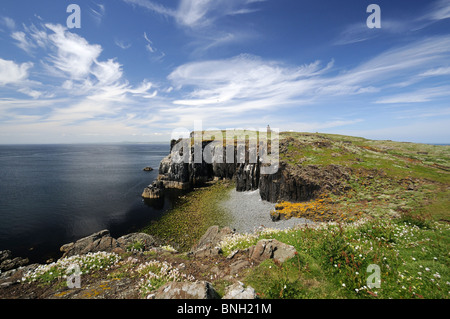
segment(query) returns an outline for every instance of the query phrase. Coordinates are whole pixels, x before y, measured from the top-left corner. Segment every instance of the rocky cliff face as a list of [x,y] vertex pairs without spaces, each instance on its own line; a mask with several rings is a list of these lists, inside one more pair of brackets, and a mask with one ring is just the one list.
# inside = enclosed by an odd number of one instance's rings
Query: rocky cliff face
[[[348,178],[347,169],[338,165],[321,166],[313,165],[289,165],[281,161],[275,174],[264,174],[261,169],[263,165],[260,156],[256,157],[256,161],[250,161],[249,149],[245,149],[245,155],[240,156],[236,146],[229,148],[223,147],[222,143],[204,141],[201,150],[208,155],[201,156],[201,163],[198,159],[196,164],[194,147],[190,145],[190,139],[171,141],[171,150],[169,155],[160,162],[158,180],[144,190],[143,198],[157,198],[162,195],[163,188],[190,189],[216,179],[235,179],[237,191],[250,191],[259,189],[262,199],[273,203],[281,200],[292,201],[305,201],[317,197],[323,190],[340,190],[342,180]],[[227,157],[227,153],[230,149],[234,152],[232,161]],[[184,153],[187,148],[190,152]]]
[[202,143],[202,152],[201,163],[196,157],[196,152],[193,146],[183,145],[190,148],[190,152],[186,154],[182,144],[190,140],[180,140],[176,142],[172,140],[170,154],[161,161],[159,168],[159,173],[158,180],[146,188],[142,195],[145,198],[157,198],[161,196],[161,190],[165,188],[171,188],[188,190],[206,183],[215,179],[236,179],[237,191],[245,191],[258,189],[260,172],[259,167],[260,158],[256,156],[256,163],[250,163],[248,150],[246,150],[244,163],[238,163],[244,161],[239,159],[237,147],[232,147],[233,154],[227,159],[227,148],[220,143],[208,141]]
[[261,175],[259,185],[261,199],[274,203],[281,200],[295,202],[306,201],[317,197],[324,192],[329,192],[338,193],[345,188],[343,181],[349,179],[348,169],[339,165],[320,166],[316,165],[303,165],[291,166],[281,161],[280,167],[277,173],[269,175]]

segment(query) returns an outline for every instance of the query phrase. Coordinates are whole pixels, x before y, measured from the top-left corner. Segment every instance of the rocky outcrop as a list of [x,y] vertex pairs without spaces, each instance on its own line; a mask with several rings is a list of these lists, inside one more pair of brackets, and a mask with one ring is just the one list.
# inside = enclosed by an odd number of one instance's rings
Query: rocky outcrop
[[234,284],[227,287],[226,292],[222,299],[258,299],[256,292],[252,287],[245,287],[243,283],[242,282],[238,282]]
[[138,242],[143,249],[152,247],[156,245],[156,240],[150,235],[142,233],[134,233],[123,236],[117,239],[110,236],[109,230],[104,230],[80,239],[75,242],[66,244],[60,247],[60,251],[63,253],[63,257],[69,257],[75,255],[80,255],[92,252],[106,251],[105,252],[125,251],[132,245]]
[[292,246],[278,241],[274,239],[265,239],[263,240],[259,240],[257,244],[251,247],[248,252],[250,259],[259,262],[261,262],[267,259],[273,259],[278,261],[282,263],[296,255],[296,249]]
[[195,257],[204,257],[217,256],[220,252],[220,248],[218,248],[218,244],[227,236],[232,234],[234,232],[229,227],[225,227],[221,229],[217,226],[211,226],[200,239],[197,244],[192,247],[190,253],[192,255]]
[[277,173],[269,175],[261,175],[260,179],[259,188],[261,199],[274,203],[282,200],[295,202],[306,201],[317,197],[324,192],[331,192],[338,193],[345,187],[343,181],[349,179],[349,169],[339,165],[318,166],[318,165],[303,165],[291,166],[281,161],[280,167]]
[[155,299],[220,299],[220,297],[211,284],[211,283],[204,281],[200,281],[196,282],[170,282],[164,285],[158,289],[154,295],[149,298]]
[[[317,165],[294,165],[281,161],[278,165],[278,170],[272,174],[264,174],[262,169],[264,165],[258,155],[255,161],[251,161],[248,146],[242,155],[238,155],[237,145],[231,148],[234,152],[233,157],[234,161],[226,160],[228,148],[217,142],[204,141],[202,145],[202,151],[210,155],[204,156],[201,163],[195,163],[195,148],[189,144],[190,154],[184,154],[184,149],[189,149],[186,143],[190,143],[190,139],[181,139],[171,142],[171,153],[160,162],[158,180],[144,190],[142,197],[147,198],[158,198],[162,196],[165,188],[189,189],[215,179],[235,179],[237,191],[252,191],[258,189],[262,200],[274,203],[282,200],[294,202],[305,201],[316,198],[322,193],[327,191],[340,192],[344,186],[343,181],[349,178],[348,168],[338,165],[321,166]],[[281,152],[288,152],[287,142],[281,142],[280,146]]]
[[9,270],[23,266],[28,264],[29,262],[28,258],[14,257],[12,255],[11,251],[7,250],[2,250],[4,251],[0,251],[0,272],[8,271]]
[[[208,141],[203,142],[201,148],[201,162],[196,159],[196,151],[194,146],[187,146],[191,139],[184,140],[172,141],[170,154],[160,162],[158,179],[143,190],[142,198],[158,198],[162,196],[164,188],[188,190],[206,183],[215,179],[236,179],[236,186],[238,191],[245,191],[258,189],[259,184],[260,158],[256,156],[256,160],[250,161],[248,148],[242,155],[238,155],[238,151],[236,146],[231,148],[233,151],[232,160],[226,157],[228,148],[223,146],[222,142]],[[190,153],[184,153],[187,147],[190,147]]]

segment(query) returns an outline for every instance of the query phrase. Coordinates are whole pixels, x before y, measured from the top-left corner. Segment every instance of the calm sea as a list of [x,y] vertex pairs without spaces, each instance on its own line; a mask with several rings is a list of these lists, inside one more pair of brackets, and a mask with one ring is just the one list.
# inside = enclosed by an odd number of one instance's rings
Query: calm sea
[[[0,250],[7,249],[11,250],[15,256],[27,257],[34,262],[42,262],[49,258],[60,258],[59,246],[104,229],[109,229],[114,237],[134,231],[159,218],[171,207],[171,201],[168,197],[158,202],[146,202],[141,199],[142,190],[157,177],[159,164],[162,158],[169,153],[169,143],[164,145],[144,144],[60,145],[0,145]],[[155,170],[151,172],[143,172],[145,166],[152,166]]]

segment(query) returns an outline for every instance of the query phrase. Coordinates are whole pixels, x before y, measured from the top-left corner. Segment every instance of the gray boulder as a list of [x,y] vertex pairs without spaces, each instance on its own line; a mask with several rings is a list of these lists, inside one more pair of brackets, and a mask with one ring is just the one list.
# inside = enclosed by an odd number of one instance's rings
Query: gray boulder
[[220,297],[209,282],[203,281],[196,282],[170,282],[164,285],[157,290],[154,295],[154,299],[219,299]]
[[197,244],[193,246],[190,252],[192,254],[196,257],[203,257],[216,256],[220,253],[220,249],[216,246],[227,236],[233,233],[233,231],[231,228],[227,227],[220,229],[219,226],[211,226],[200,239]]
[[100,251],[103,249],[108,249],[112,245],[117,246],[117,242],[110,236],[109,230],[103,230],[88,236],[80,239],[75,242],[69,243],[64,245],[60,247],[60,251],[63,252],[63,257],[69,257],[75,255],[84,254],[88,252],[95,252]]
[[143,233],[131,233],[118,238],[117,241],[120,247],[125,250],[131,245],[137,242],[142,243],[144,247],[144,250],[148,249],[148,248],[156,246],[157,244],[156,240],[150,235]]
[[4,251],[0,251],[0,271],[3,271],[2,272],[17,268],[28,264],[29,262],[28,258],[17,257],[13,257],[11,251],[7,250],[2,250]]
[[256,299],[258,298],[255,291],[252,287],[245,287],[243,283],[242,282],[238,282],[228,287],[227,286],[226,292],[222,299]]
[[137,242],[141,242],[145,250],[156,245],[155,239],[150,235],[142,233],[134,233],[123,236],[117,239],[110,236],[109,230],[104,230],[80,239],[74,242],[63,245],[59,250],[63,253],[63,257],[69,257],[75,255],[85,254],[91,252],[97,252],[101,251],[110,252],[114,252],[121,249],[125,252],[129,246]]
[[249,252],[249,258],[254,261],[261,262],[267,259],[272,258],[279,261],[279,262],[283,262],[295,256],[296,251],[294,247],[278,241],[274,239],[264,239],[259,241],[255,246],[250,247]]

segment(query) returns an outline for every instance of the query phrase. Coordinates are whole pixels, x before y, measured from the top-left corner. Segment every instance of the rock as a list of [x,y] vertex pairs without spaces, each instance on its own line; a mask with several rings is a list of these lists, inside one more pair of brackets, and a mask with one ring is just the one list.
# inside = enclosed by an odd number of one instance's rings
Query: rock
[[219,230],[219,226],[211,226],[200,239],[197,244],[192,247],[190,253],[197,257],[201,257],[216,256],[220,254],[220,250],[217,246],[225,237],[233,233],[230,227],[225,227]]
[[157,245],[157,243],[155,239],[150,235],[143,233],[133,233],[131,234],[125,235],[117,239],[117,241],[119,245],[122,249],[126,251],[129,246],[137,242],[139,242],[143,244],[144,248],[144,250],[146,250]]
[[0,252],[0,263],[6,260],[11,258],[12,254],[10,250],[3,250],[1,251]]
[[170,282],[164,285],[157,290],[154,295],[154,299],[219,299],[220,297],[209,282],[203,281],[196,282]]
[[250,259],[255,260],[253,261],[261,262],[267,259],[273,258],[274,250],[274,246],[272,242],[274,240],[269,240],[265,239],[263,240],[259,240],[257,244],[249,248],[249,255]]
[[[261,199],[274,203],[281,200],[296,202],[314,199],[323,192],[328,191],[339,194],[347,184],[343,181],[349,178],[348,171],[351,169],[338,165],[319,166],[315,165],[299,165],[291,164],[281,161],[277,165],[277,172],[273,174],[262,174],[262,168],[266,166],[257,153],[256,160],[246,146],[245,151],[245,157],[238,153],[238,147],[223,147],[222,141],[213,141],[207,140],[203,141],[201,146],[204,157],[201,162],[195,162],[195,148],[191,143],[191,139],[171,140],[171,151],[160,163],[158,181],[162,183],[164,188],[173,188],[187,190],[202,185],[206,182],[223,179],[234,179],[236,183],[236,190],[240,192],[259,189]],[[280,142],[279,147],[280,153],[290,157],[288,145],[300,149],[304,145],[291,138]],[[146,198],[160,198],[162,192],[158,186],[154,184],[144,190],[142,196]],[[323,140],[313,143],[315,147],[330,148],[331,142],[322,137],[317,137]],[[232,156],[226,152],[234,152]],[[301,159],[298,164],[305,160]]]
[[147,172],[152,171],[155,170],[151,167],[146,167],[142,170],[145,171],[149,171]]
[[91,252],[91,253],[103,251],[106,252],[110,252],[116,248],[118,247],[118,245],[117,240],[109,236],[105,236],[103,237],[98,239],[86,246],[80,253],[81,254],[85,254]]
[[243,269],[248,267],[251,265],[249,261],[245,259],[238,259],[230,265],[230,274],[234,275],[240,273]]
[[64,245],[60,247],[60,251],[63,252],[63,257],[69,257],[75,255],[83,254],[89,252],[94,252],[101,251],[101,249],[106,249],[103,251],[113,250],[117,245],[117,244],[110,235],[109,230],[103,230],[88,236],[80,239],[75,242],[69,243]]
[[267,259],[272,258],[279,261],[279,262],[283,262],[295,256],[296,251],[294,247],[278,241],[274,239],[264,239],[259,241],[255,246],[250,247],[249,252],[249,258],[257,262],[261,262]]
[[2,250],[4,251],[0,251],[0,271],[3,272],[27,265],[29,263],[29,259],[28,258],[16,257],[13,258],[11,251],[7,250]]
[[258,299],[258,298],[255,291],[252,287],[245,287],[243,283],[239,282],[238,282],[228,287],[227,286],[226,292],[222,299]]
[[273,241],[277,242],[275,248],[273,258],[275,260],[277,260],[282,263],[296,256],[297,250],[292,246],[275,240]]
[[345,185],[343,181],[349,179],[348,168],[338,165],[319,166],[315,165],[301,165],[293,166],[281,161],[278,172],[274,174],[261,174],[259,184],[259,190],[261,199],[274,203],[281,201],[289,201],[294,202],[307,201],[315,198],[325,191],[330,191],[334,193],[339,193]]
[[144,190],[141,196],[146,199],[157,199],[161,198],[164,194],[164,188],[165,188],[163,183],[159,181],[155,181],[155,182],[144,189]]
[[109,230],[103,230],[81,239],[75,242],[66,244],[61,247],[59,251],[63,252],[63,257],[69,257],[75,255],[85,254],[91,252],[97,252],[101,251],[110,252],[117,252],[115,253],[125,252],[129,246],[137,242],[142,242],[144,250],[146,250],[157,245],[156,240],[150,235],[143,233],[132,233],[118,238],[117,240],[110,236]]

